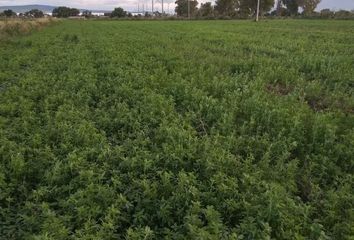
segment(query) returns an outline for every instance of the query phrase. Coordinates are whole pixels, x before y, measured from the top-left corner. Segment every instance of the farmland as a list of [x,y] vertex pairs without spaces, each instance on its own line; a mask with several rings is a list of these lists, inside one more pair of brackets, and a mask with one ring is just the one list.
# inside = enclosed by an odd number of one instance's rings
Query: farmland
[[352,239],[354,216],[353,170],[354,160],[354,21],[273,20],[257,23],[245,21],[64,21],[28,36],[14,37],[0,43],[0,239],[261,239]]

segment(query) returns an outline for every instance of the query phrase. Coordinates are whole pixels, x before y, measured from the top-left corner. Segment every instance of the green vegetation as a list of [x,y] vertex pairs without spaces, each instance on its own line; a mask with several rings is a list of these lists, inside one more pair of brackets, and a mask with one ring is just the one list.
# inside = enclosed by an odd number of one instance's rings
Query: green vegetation
[[61,7],[60,7],[53,9],[52,15],[55,17],[62,18],[66,18],[70,17],[77,16],[80,14],[80,10],[75,8],[71,8],[63,6]]
[[24,15],[25,17],[36,18],[42,18],[44,17],[44,13],[41,11],[37,9],[33,9],[27,12],[26,11]]
[[354,205],[353,183],[354,149],[354,21],[291,21],[254,22],[247,21],[66,21],[32,35],[0,43],[0,236],[5,239],[290,239],[353,239]]
[[9,10],[5,10],[2,12],[0,12],[0,17],[5,17],[7,18],[16,17],[16,13],[10,9]]
[[194,0],[188,1],[190,0],[176,0],[175,3],[176,4],[175,13],[180,17],[189,17],[188,14],[188,8],[190,13],[191,16],[195,16],[197,14],[198,10],[198,1]]
[[117,8],[115,8],[113,12],[110,15],[110,17],[114,18],[114,17],[118,18],[122,18],[127,16],[127,12],[126,11],[125,12],[123,8],[119,7]]

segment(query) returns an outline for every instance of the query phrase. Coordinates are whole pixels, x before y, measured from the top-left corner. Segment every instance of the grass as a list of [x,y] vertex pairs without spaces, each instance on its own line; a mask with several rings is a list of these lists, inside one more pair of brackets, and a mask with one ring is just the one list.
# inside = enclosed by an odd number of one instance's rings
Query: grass
[[52,24],[52,23],[57,21],[56,19],[48,18],[44,18],[40,19],[32,19],[34,20],[26,19],[6,19],[0,20],[0,40],[3,39],[14,36],[23,35],[24,35],[28,34],[36,30],[39,30],[48,25]]
[[283,20],[256,23],[248,21],[66,21],[28,36],[0,43],[0,223],[0,236],[10,239],[352,239],[353,233],[354,104],[354,21]]

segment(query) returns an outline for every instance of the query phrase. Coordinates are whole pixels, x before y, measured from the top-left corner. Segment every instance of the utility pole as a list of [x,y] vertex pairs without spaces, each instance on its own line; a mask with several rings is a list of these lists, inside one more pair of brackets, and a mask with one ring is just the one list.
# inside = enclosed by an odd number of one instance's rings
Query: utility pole
[[151,4],[152,7],[152,17],[154,14],[154,0],[151,1],[152,5]]
[[161,4],[162,2],[162,17],[164,14],[164,1],[162,0]]
[[259,17],[260,7],[260,0],[258,0],[257,5],[256,21],[257,23],[259,21]]
[[191,18],[190,13],[190,0],[187,0],[188,14],[188,18],[190,19]]

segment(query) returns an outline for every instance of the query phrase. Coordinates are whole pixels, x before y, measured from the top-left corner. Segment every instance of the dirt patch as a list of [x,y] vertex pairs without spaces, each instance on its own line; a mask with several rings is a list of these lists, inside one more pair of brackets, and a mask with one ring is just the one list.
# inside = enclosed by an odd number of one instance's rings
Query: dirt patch
[[293,87],[282,83],[277,83],[275,84],[267,84],[266,87],[267,92],[275,94],[279,96],[284,96],[289,94],[293,91]]
[[328,101],[324,98],[306,98],[306,101],[309,106],[312,110],[316,112],[320,112],[328,109],[330,105]]
[[331,110],[336,111],[334,110],[339,110],[345,113],[349,114],[353,114],[354,112],[354,107],[348,103],[349,102],[344,99],[338,99],[334,100],[324,96],[318,97],[309,97],[309,96],[305,98],[305,99],[307,103],[312,110],[316,112],[319,112]]
[[334,108],[339,109],[343,112],[349,114],[354,114],[354,106],[349,104],[346,100],[342,99],[339,99],[335,101],[333,105]]

